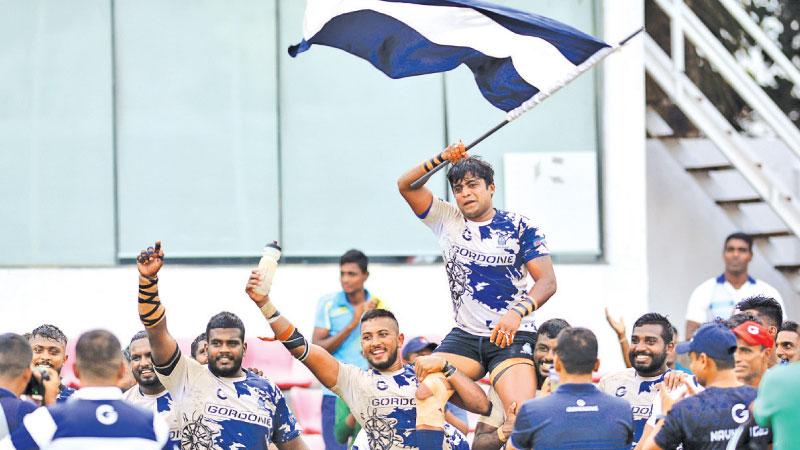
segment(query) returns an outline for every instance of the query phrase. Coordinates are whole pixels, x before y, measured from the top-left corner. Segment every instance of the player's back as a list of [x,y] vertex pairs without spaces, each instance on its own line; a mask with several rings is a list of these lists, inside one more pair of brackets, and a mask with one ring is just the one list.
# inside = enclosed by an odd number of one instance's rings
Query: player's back
[[12,434],[10,441],[11,446],[1,447],[20,450],[33,449],[64,450],[92,450],[96,449],[133,450],[162,449],[167,441],[168,429],[163,419],[152,412],[136,406],[122,400],[120,391],[114,387],[106,388],[87,388],[76,393],[69,401],[47,408],[40,408],[27,416],[22,427]]
[[[661,430],[655,440],[663,449],[682,444],[685,450],[720,450],[725,449],[739,426],[746,423],[749,418],[748,405],[755,399],[757,390],[749,386],[726,388],[711,387],[695,395],[686,398],[676,403],[670,411]],[[755,445],[763,445],[764,449],[771,440],[771,434],[769,429],[751,425],[746,431]]]

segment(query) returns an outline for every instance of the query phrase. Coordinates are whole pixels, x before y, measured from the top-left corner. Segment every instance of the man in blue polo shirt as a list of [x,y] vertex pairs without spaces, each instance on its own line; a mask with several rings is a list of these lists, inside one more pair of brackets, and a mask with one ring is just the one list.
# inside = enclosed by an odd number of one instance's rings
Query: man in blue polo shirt
[[161,450],[167,442],[168,428],[163,419],[155,413],[127,403],[122,398],[122,394],[116,384],[124,376],[125,367],[123,363],[121,345],[114,335],[104,330],[92,330],[81,335],[76,344],[76,362],[75,371],[82,384],[82,389],[71,396],[70,400],[47,408],[40,408],[24,418],[23,425],[10,435],[0,441],[0,450],[78,449],[85,450],[104,449],[127,450]]
[[[0,334],[0,439],[15,431],[22,423],[23,418],[34,411],[37,406],[33,403],[19,398],[25,391],[32,376],[42,379],[39,371],[35,376],[31,368],[32,350],[27,340],[22,336],[12,333]],[[54,370],[50,369],[49,377],[45,382],[45,394],[43,400],[45,404],[54,404],[59,391],[59,379]]]
[[554,360],[555,370],[559,373],[560,384],[556,391],[548,396],[527,401],[518,412],[510,442],[518,449],[551,448],[590,448],[596,450],[626,450],[630,448],[633,436],[633,419],[630,405],[625,400],[603,393],[592,384],[592,372],[599,367],[597,339],[590,330],[578,327],[564,329],[558,337]]
[[738,381],[734,370],[735,364],[734,354],[737,348],[736,335],[722,323],[712,322],[701,326],[690,341],[679,344],[676,348],[677,353],[690,353],[691,369],[698,381],[705,389],[695,394],[689,389],[687,397],[677,402],[666,394],[661,394],[663,416],[659,416],[653,432],[643,446],[644,450],[669,450],[681,447],[685,450],[722,450],[728,448],[731,440],[736,436],[738,427],[742,426],[753,448],[767,448],[771,440],[770,429],[748,424],[750,417],[749,406],[756,397],[757,390]]
[[[369,276],[367,255],[358,250],[350,250],[340,257],[340,280],[342,291],[324,296],[319,300],[316,312],[315,325],[312,342],[328,351],[336,360],[365,369],[369,366],[361,352],[359,324],[362,314],[370,309],[383,308],[381,300],[373,296],[365,289],[364,285]],[[339,444],[335,437],[336,394],[325,388],[322,406],[322,425],[323,437],[327,450],[345,450],[347,445]]]

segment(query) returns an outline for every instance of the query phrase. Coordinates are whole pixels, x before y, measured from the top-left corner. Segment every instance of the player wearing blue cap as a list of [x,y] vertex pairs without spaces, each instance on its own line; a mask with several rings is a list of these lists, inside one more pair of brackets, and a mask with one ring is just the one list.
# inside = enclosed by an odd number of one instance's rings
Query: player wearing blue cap
[[[748,406],[756,398],[757,390],[743,384],[736,379],[734,355],[737,347],[737,339],[733,332],[721,323],[715,322],[703,325],[695,334],[692,340],[678,345],[676,351],[682,354],[688,353],[691,361],[691,370],[705,390],[696,394],[687,382],[689,396],[677,403],[665,392],[660,393],[665,416],[658,417],[655,429],[644,446],[644,450],[676,449],[682,444],[684,450],[703,449],[725,449],[739,427],[750,420]],[[770,429],[749,425],[746,430],[751,442],[765,449],[771,439]]]

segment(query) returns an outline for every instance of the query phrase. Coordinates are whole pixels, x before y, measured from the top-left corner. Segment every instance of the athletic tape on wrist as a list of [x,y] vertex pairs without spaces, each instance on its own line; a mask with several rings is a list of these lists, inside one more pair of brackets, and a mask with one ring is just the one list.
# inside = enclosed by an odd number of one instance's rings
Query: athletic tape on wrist
[[274,314],[270,317],[267,318],[268,323],[271,324],[277,321],[280,317],[281,316],[280,312],[276,310]]
[[272,302],[268,302],[261,307],[260,308],[263,316],[268,319],[272,317],[277,311],[277,309],[273,303]]
[[165,318],[165,309],[161,303],[158,293],[158,277],[146,277],[140,275],[139,279],[138,302],[138,311],[141,323],[147,328],[152,328]]
[[422,164],[422,168],[424,169],[426,173],[429,172],[444,162],[444,151]]

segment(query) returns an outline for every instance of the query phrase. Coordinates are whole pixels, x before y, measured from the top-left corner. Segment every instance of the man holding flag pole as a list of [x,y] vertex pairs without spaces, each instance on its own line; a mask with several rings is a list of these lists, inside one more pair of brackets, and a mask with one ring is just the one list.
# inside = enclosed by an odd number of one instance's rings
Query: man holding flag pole
[[[494,172],[488,163],[466,155],[466,151],[534,107],[619,48],[642,30],[636,31],[615,47],[549,18],[477,0],[307,0],[302,42],[288,49],[293,57],[315,45],[336,47],[364,59],[393,79],[451,70],[463,64],[471,70],[481,94],[494,106],[506,112],[504,120],[468,145],[456,144],[404,174],[398,181],[399,191],[416,215],[437,235],[444,254],[456,325],[437,350],[439,356],[471,378],[478,379],[488,374],[506,409],[512,410],[535,395],[535,376],[532,357],[536,336],[533,312],[544,305],[556,290],[556,279],[543,234],[527,217],[493,208]],[[447,174],[457,205],[438,199],[423,185],[436,171],[454,163]],[[527,273],[531,274],[535,284],[527,289]],[[417,419],[417,427],[430,425]],[[508,436],[498,436],[503,443]]]

